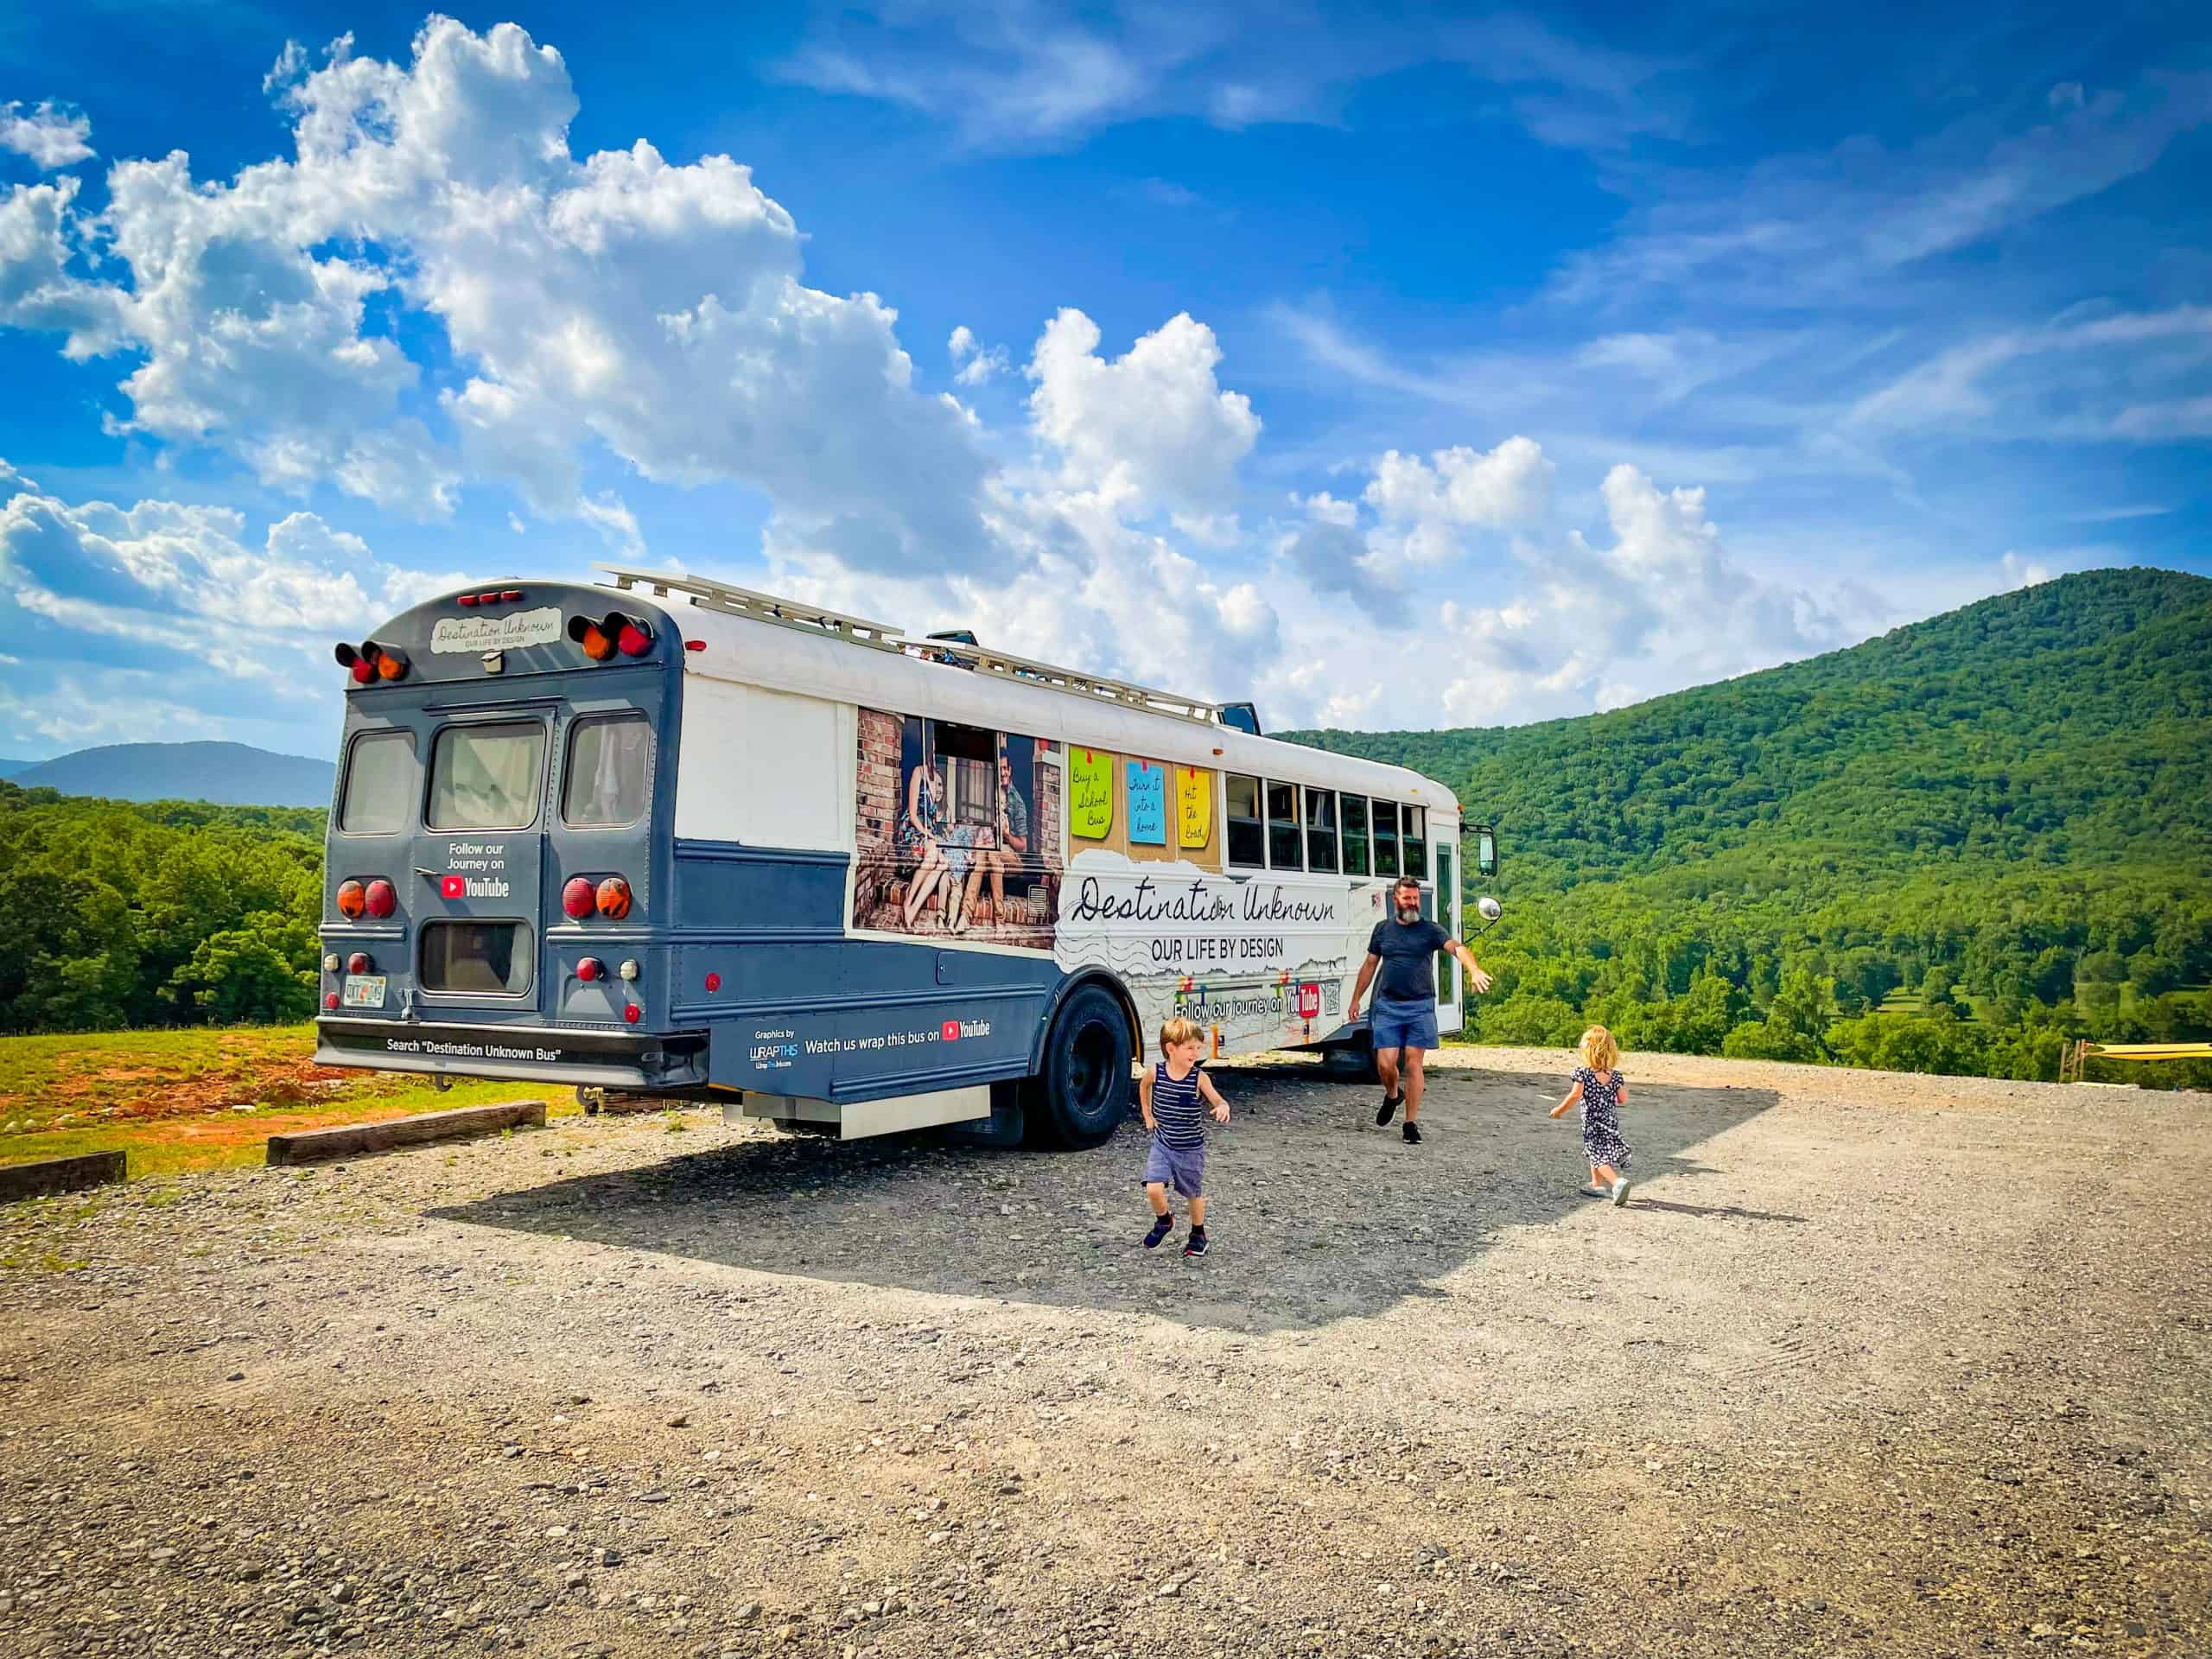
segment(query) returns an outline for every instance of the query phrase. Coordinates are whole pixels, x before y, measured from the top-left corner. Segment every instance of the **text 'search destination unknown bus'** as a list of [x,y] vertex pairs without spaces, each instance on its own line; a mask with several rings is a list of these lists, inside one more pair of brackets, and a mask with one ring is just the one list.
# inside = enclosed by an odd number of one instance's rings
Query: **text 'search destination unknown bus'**
[[[1371,1064],[1365,1031],[1344,1017],[1369,935],[1402,873],[1421,880],[1424,910],[1459,933],[1460,807],[1444,786],[1407,770],[1264,738],[1249,704],[1215,705],[996,653],[959,633],[913,640],[893,627],[667,572],[609,569],[609,586],[500,581],[420,605],[337,655],[351,682],[327,861],[319,1063],[722,1099],[730,1110],[854,1137],[949,1123],[1074,1146],[1103,1140],[1122,1117],[1133,1060],[1171,1014],[1198,1021],[1217,1054],[1315,1046],[1345,1076]],[[1461,1026],[1459,963],[1438,959],[1439,1027]],[[1493,836],[1478,836],[1484,874],[1494,866]]]

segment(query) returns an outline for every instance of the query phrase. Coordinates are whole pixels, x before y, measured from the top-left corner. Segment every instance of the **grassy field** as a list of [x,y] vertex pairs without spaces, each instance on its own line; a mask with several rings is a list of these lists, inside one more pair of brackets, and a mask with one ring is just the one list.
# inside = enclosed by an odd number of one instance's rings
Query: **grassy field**
[[292,1130],[518,1098],[544,1098],[552,1115],[575,1110],[572,1092],[514,1083],[462,1082],[444,1094],[416,1077],[315,1066],[312,1025],[0,1038],[0,1165],[120,1147],[127,1153],[131,1177],[263,1162],[267,1136]]

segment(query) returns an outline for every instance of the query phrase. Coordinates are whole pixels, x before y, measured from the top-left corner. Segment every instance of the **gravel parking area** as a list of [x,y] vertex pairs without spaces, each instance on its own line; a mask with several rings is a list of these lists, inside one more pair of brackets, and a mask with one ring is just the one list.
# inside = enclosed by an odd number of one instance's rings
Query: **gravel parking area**
[[1570,1063],[1560,1052],[1454,1049],[1440,1058],[1419,1148],[1372,1125],[1373,1090],[1332,1085],[1294,1058],[1216,1069],[1236,1115],[1213,1149],[1210,1258],[1144,1253],[1138,1131],[1074,1155],[791,1139],[703,1112],[594,1120],[318,1169],[230,1171],[0,1209],[0,1651],[48,1654],[1024,1655],[2164,1654],[2212,1652],[2212,1097],[1630,1056],[1636,1186],[1625,1208],[1586,1200],[1573,1125],[1548,1121]]

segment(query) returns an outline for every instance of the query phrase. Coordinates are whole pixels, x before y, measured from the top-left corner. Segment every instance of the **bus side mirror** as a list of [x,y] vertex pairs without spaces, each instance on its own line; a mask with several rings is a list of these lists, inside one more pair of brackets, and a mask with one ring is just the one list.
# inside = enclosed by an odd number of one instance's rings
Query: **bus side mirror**
[[1476,842],[1476,869],[1478,875],[1486,878],[1495,877],[1499,868],[1495,830],[1488,826],[1478,826],[1475,830]]

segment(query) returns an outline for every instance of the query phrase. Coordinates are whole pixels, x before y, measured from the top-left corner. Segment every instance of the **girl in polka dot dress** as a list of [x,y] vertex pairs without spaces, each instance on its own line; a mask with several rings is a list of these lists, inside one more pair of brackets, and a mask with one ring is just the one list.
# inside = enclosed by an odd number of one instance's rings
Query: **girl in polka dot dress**
[[1611,1034],[1603,1026],[1592,1026],[1583,1033],[1579,1048],[1582,1064],[1573,1071],[1572,1092],[1548,1115],[1555,1120],[1580,1103],[1582,1108],[1582,1138],[1591,1170],[1591,1196],[1609,1197],[1616,1206],[1624,1203],[1631,1187],[1626,1174],[1631,1154],[1621,1135],[1618,1113],[1626,1094],[1624,1082],[1618,1070],[1618,1049]]

